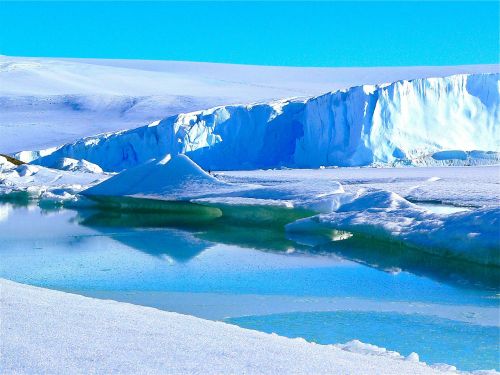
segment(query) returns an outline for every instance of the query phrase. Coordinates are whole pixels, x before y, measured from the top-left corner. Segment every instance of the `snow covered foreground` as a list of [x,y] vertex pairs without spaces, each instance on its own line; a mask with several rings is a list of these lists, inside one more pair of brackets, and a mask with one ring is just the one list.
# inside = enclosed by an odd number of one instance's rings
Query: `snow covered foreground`
[[463,165],[496,164],[500,163],[500,74],[483,74],[457,75],[441,78],[425,78],[379,85],[366,85],[333,92],[307,99],[282,100],[259,104],[222,106],[207,110],[176,115],[140,128],[81,139],[58,148],[34,152],[22,152],[15,155],[22,160],[50,166],[55,160],[65,157],[87,160],[100,166],[106,171],[119,171],[168,154],[185,153],[203,168],[209,170],[230,170],[286,167],[315,168],[322,166],[407,165]]
[[124,303],[89,298],[20,284],[0,279],[0,345],[1,349],[0,366],[4,374],[38,373],[63,374],[73,373],[212,374],[440,374],[457,374],[455,367],[444,365],[429,366],[418,361],[418,356],[413,353],[406,358],[394,352],[355,341],[342,345],[320,345],[309,343],[302,339],[291,339],[249,330],[226,324]]
[[432,67],[348,68],[311,68],[269,67],[189,62],[124,60],[34,58],[0,56],[0,153],[10,153],[22,150],[42,149],[73,141],[78,138],[104,132],[133,128],[172,115],[221,105],[273,100],[289,97],[318,95],[327,91],[346,88],[366,83],[375,84],[405,79],[442,76],[463,73],[490,73],[499,70],[495,65]]

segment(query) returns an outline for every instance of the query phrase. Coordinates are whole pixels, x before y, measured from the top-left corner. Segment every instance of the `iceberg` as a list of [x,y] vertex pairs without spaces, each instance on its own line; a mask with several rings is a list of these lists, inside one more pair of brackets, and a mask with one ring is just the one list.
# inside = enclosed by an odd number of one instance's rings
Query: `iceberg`
[[[40,152],[36,164],[49,165],[64,157],[87,160],[100,166],[106,171],[120,171],[169,154],[185,154],[206,170],[254,169],[287,167],[298,168],[315,168],[327,166],[406,165],[437,165],[494,164],[499,162],[500,140],[498,134],[500,122],[500,73],[488,74],[463,74],[439,78],[427,78],[399,81],[389,84],[359,86],[305,99],[292,99],[245,105],[231,105],[172,116],[140,128],[85,138],[53,150]],[[38,154],[18,153],[19,157]]]
[[293,183],[276,183],[267,186],[248,183],[228,183],[206,172],[184,154],[173,155],[168,154],[162,158],[151,160],[143,164],[126,170],[104,181],[81,192],[81,194],[102,203],[117,202],[120,197],[121,207],[144,207],[147,203],[152,209],[156,205],[158,209],[172,209],[164,202],[187,202],[215,207],[224,207],[228,211],[231,206],[247,207],[258,206],[271,208],[298,209],[306,210],[308,214],[331,211],[350,198],[351,194],[346,194],[340,184],[336,181],[326,180],[314,184],[297,182]]
[[64,144],[86,136],[136,127],[169,116],[222,105],[261,101],[268,101],[280,98],[318,95],[325,92],[367,83],[374,84],[398,80],[453,75],[451,74],[498,72],[498,65],[438,66],[431,67],[329,68],[279,67],[191,62],[105,59],[74,59],[0,56],[0,135],[0,152],[11,153],[24,149],[37,150]]
[[142,211],[155,212],[163,211],[166,218],[172,215],[173,225],[191,225],[195,222],[217,220],[233,224],[242,222],[246,225],[271,226],[282,229],[287,223],[322,212],[330,212],[351,196],[346,194],[340,184],[334,181],[324,181],[318,184],[290,183],[277,183],[266,186],[248,183],[227,183],[204,171],[184,154],[174,155],[168,155],[158,160],[154,159],[143,164],[124,171],[81,192],[80,195],[88,198],[102,208],[138,212]]
[[230,185],[221,181],[210,175],[184,155],[177,155],[173,157],[169,154],[158,160],[154,159],[136,167],[124,171],[82,192],[83,195],[92,196],[124,196],[142,198],[170,200],[186,200],[218,190],[228,188]]

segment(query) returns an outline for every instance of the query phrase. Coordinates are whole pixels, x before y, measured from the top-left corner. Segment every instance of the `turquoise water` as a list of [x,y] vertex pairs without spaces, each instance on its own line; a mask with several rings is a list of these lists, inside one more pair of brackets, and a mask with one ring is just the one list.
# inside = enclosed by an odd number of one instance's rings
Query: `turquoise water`
[[[175,218],[159,214],[53,210],[46,211],[34,206],[17,206],[0,203],[0,276],[20,282],[102,298],[110,298],[218,320],[230,319],[232,323],[293,337],[298,336],[324,343],[344,342],[355,338],[407,354],[413,350],[429,363],[444,362],[465,369],[500,368],[491,361],[498,355],[498,322],[500,279],[499,270],[437,258],[397,246],[352,238],[348,240],[314,246],[299,245],[300,239],[289,239],[281,228],[269,224],[248,226],[232,222],[197,223],[174,228]],[[465,336],[470,345],[459,345]],[[480,355],[471,348],[477,344]]]
[[[226,321],[246,328],[293,337],[302,337],[309,341],[325,344],[346,342],[355,339],[380,346],[392,348],[404,355],[411,354],[417,346],[420,360],[430,363],[452,363],[460,369],[467,370],[475,370],[479,364],[482,368],[499,368],[499,351],[500,334],[498,328],[473,325],[461,322],[429,316],[386,313],[362,312],[343,312],[321,312],[278,314],[263,316],[254,316],[234,318]],[[441,343],[435,342],[438,337]]]

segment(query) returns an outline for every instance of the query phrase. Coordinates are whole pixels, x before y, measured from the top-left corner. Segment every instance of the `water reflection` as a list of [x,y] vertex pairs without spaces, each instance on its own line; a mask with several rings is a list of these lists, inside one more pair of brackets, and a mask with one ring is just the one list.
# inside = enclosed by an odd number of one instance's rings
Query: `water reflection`
[[353,236],[345,240],[322,243],[308,250],[317,254],[335,254],[343,258],[350,260],[390,273],[408,272],[420,276],[428,277],[437,281],[460,287],[494,290],[500,290],[500,268],[480,265],[456,259],[435,256],[401,244]]
[[[153,255],[165,254],[176,260],[185,262],[215,243],[251,248],[268,252],[317,254],[340,257],[389,273],[407,272],[458,287],[488,290],[500,290],[500,268],[484,266],[458,260],[436,256],[398,244],[353,236],[340,241],[331,241],[331,237],[303,238],[286,234],[282,223],[292,216],[285,210],[287,217],[279,217],[280,211],[272,213],[277,217],[276,222],[247,221],[246,225],[239,220],[234,220],[235,214],[229,217],[223,215],[212,220],[187,221],[175,214],[151,212],[106,211],[79,212],[80,224],[97,230],[129,246]],[[139,233],[135,236],[129,232],[122,234],[115,228],[166,228],[181,228],[185,234],[177,236],[178,240],[173,243],[170,237],[153,231],[145,238],[143,233]],[[247,207],[244,216],[251,216],[252,208]]]
[[[0,224],[0,276],[24,283],[68,291],[105,299],[111,299],[214,319],[255,315],[296,313],[291,319],[265,320],[265,329],[292,337],[294,328],[309,329],[326,332],[324,322],[338,328],[343,312],[351,311],[344,321],[357,322],[359,318],[351,313],[366,313],[365,331],[381,326],[380,321],[372,318],[372,314],[433,316],[466,323],[454,337],[443,336],[441,328],[428,330],[422,325],[409,327],[417,338],[424,336],[441,347],[448,348],[453,340],[473,334],[476,326],[498,326],[498,300],[492,298],[498,289],[498,271],[423,254],[392,244],[352,238],[332,243],[332,237],[314,238],[288,238],[282,223],[296,213],[263,210],[259,214],[270,219],[261,223],[252,219],[252,208],[247,208],[244,215],[220,216],[211,220],[187,221],[177,214],[120,210],[42,210],[34,205],[24,207],[0,204],[4,219]],[[394,349],[391,337],[407,337],[406,332],[394,334],[401,325],[399,321],[391,321],[376,333],[380,345]],[[345,333],[359,338],[361,324],[350,324]],[[309,313],[337,311],[323,319],[312,319]],[[481,331],[489,340],[498,338],[489,332]],[[453,362],[445,355],[443,362]]]
[[[141,243],[141,236],[137,236],[137,241],[131,236],[122,236],[116,233],[116,228],[177,228],[190,233],[189,238],[196,243],[203,244],[208,247],[212,243],[219,243],[269,251],[278,251],[283,252],[298,249],[306,249],[307,246],[300,245],[287,238],[282,224],[283,216],[273,223],[269,222],[263,223],[256,221],[248,221],[245,226],[241,220],[235,220],[234,216],[230,217],[223,216],[213,220],[197,221],[196,222],[185,220],[185,216],[180,216],[176,214],[152,212],[133,212],[109,210],[105,211],[79,211],[79,223],[99,231],[128,245],[148,253],[149,245]],[[158,240],[152,247],[154,254],[158,254],[163,247],[165,254],[171,255],[171,248],[176,247],[161,241],[161,235],[158,235]],[[245,216],[252,212],[248,209]],[[189,256],[185,255],[183,259],[187,260]],[[191,252],[193,257],[198,253]]]

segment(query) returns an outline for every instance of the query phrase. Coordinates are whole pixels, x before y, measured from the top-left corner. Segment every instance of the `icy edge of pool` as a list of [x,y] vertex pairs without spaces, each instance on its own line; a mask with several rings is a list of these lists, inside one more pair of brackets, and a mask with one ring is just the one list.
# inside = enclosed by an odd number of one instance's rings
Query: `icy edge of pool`
[[449,363],[464,371],[472,371],[483,368],[493,368],[499,371],[498,354],[498,340],[500,332],[497,326],[477,326],[431,315],[406,314],[368,311],[364,312],[345,310],[333,312],[316,311],[308,312],[291,312],[263,315],[250,315],[233,318],[227,318],[223,321],[246,328],[281,335],[292,338],[300,337],[324,345],[353,340],[358,340],[388,347],[405,355],[409,355],[415,351],[419,353],[420,359],[432,364],[437,363]]
[[304,233],[308,234],[328,230],[338,230],[351,232],[360,235],[400,242],[433,254],[459,258],[481,264],[500,266],[500,207],[485,208],[448,214],[441,214],[435,213],[411,203],[397,194],[386,191],[359,192],[357,197],[350,202],[343,205],[336,211],[298,220],[285,226],[288,232],[296,234]]
[[[212,322],[186,315],[166,312],[150,308],[107,300],[99,300],[20,284],[0,278],[3,347],[2,368],[8,372],[49,372],[54,373],[99,371],[124,373],[139,372],[159,373],[164,372],[195,373],[312,373],[365,373],[382,372],[386,374],[412,373],[417,374],[455,374],[459,372],[453,366],[443,365],[430,366],[420,361],[417,354],[413,353],[406,357],[379,347],[354,341],[345,344],[329,345],[317,345],[301,339],[292,339],[245,329],[219,322]],[[497,374],[494,370],[478,374]]]

